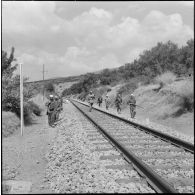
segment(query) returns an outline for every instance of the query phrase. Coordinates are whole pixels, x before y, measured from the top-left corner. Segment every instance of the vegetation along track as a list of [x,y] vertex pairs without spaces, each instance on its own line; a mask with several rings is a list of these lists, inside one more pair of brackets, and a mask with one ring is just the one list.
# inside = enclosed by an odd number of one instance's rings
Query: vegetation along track
[[135,168],[139,171],[141,175],[145,177],[149,183],[157,192],[186,193],[194,193],[194,146],[183,141],[169,136],[161,133],[156,133],[156,131],[152,129],[133,123],[127,121],[117,116],[95,109],[90,112],[89,111],[88,105],[82,102],[71,100],[71,101],[81,112],[99,128],[102,132],[117,148],[122,154],[128,162],[133,162]]

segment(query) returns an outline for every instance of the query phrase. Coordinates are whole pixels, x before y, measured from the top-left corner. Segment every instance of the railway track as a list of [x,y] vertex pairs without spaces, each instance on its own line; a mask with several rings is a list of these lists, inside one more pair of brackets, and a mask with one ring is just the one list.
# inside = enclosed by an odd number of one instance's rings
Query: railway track
[[[113,145],[117,148],[126,160],[127,162],[131,163],[142,176],[145,177],[150,186],[157,192],[184,193],[194,193],[194,146],[186,142],[158,132],[152,129],[128,121],[124,119],[97,109],[93,109],[91,113],[89,110],[88,105],[82,102],[71,100],[72,104],[82,112],[101,132],[109,141]],[[105,140],[101,138],[95,137],[94,140],[98,141],[98,143],[103,145],[105,144]]]

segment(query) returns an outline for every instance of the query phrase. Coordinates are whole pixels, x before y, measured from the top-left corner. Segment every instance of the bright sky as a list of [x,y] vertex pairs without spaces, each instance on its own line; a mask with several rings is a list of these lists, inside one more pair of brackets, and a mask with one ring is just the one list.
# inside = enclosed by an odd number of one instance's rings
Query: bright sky
[[86,1],[82,2],[70,1],[65,2],[47,1],[2,1],[2,48],[9,53],[13,45],[15,48],[15,57],[24,64],[24,75],[30,78],[30,80],[38,80],[42,79],[42,65],[45,64],[46,71],[45,78],[72,76],[95,71],[105,68],[111,68],[121,66],[136,59],[143,50],[148,49],[156,45],[157,42],[165,42],[170,40],[176,43],[180,46],[185,44],[187,40],[194,37],[194,1],[146,1],[140,2],[136,1],[130,2],[120,1],[116,2],[94,2]]

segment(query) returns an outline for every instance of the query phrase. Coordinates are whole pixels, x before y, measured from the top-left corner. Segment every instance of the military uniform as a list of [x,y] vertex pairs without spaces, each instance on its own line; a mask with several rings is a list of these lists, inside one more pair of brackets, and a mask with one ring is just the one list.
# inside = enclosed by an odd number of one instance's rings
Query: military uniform
[[91,112],[93,104],[94,104],[95,96],[93,93],[90,93],[88,98],[89,106],[90,104],[89,112]]
[[55,117],[55,101],[54,100],[52,101],[50,100],[47,104],[47,111],[48,119],[48,123],[50,126],[54,125]]
[[105,100],[106,110],[108,110],[110,104],[110,100],[108,96],[106,96]]
[[136,110],[135,112],[136,106],[136,101],[134,96],[132,95],[131,94],[129,101],[127,102],[130,106],[130,110],[131,118],[134,118],[136,114]]
[[60,113],[63,109],[63,102],[62,98],[58,97],[56,97],[55,100],[55,120],[58,120],[59,119],[59,115]]
[[122,99],[120,95],[117,95],[117,96],[115,100],[115,104],[117,108],[117,112],[120,113],[121,111],[121,109]]
[[55,120],[56,122],[59,118],[59,99],[56,99],[55,102]]
[[100,108],[102,101],[102,97],[99,97],[98,100],[98,104]]

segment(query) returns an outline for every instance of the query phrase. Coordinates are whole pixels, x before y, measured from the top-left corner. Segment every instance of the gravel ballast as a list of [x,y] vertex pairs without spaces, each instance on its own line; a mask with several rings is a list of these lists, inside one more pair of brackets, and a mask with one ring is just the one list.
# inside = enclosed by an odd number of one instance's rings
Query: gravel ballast
[[[175,186],[175,183],[180,180],[180,181],[184,181],[189,178],[190,182],[184,182],[187,187],[188,185],[190,191],[184,191],[188,188],[183,188],[183,192],[181,188],[179,192],[186,193],[193,192],[193,186],[191,182],[193,179],[193,166],[194,162],[193,158],[194,154],[187,155],[185,156],[186,153],[189,154],[184,150],[173,145],[163,142],[165,141],[160,141],[156,138],[151,136],[147,136],[140,131],[136,131],[132,126],[132,128],[119,121],[99,112],[94,109],[92,112],[88,112],[88,108],[86,106],[77,103],[76,105],[85,112],[95,121],[102,127],[111,134],[119,141],[123,142],[126,147],[130,150],[136,153],[137,150],[140,154],[139,157],[140,159],[144,155],[143,161],[147,164],[154,169],[158,169],[158,173],[165,179],[170,178],[177,178],[178,181],[172,182],[172,186]],[[161,157],[153,156],[157,151],[163,152]],[[152,154],[149,158],[145,158],[145,152]],[[147,137],[148,141],[143,142],[144,138],[145,138]],[[173,153],[177,154],[171,157],[172,152]],[[139,139],[141,135],[141,140]],[[126,131],[122,130],[126,129]],[[166,158],[168,154],[168,158]],[[177,187],[174,188],[177,189]],[[182,185],[184,184],[179,184]]]
[[[154,129],[165,134],[167,134],[169,135],[185,141],[190,143],[194,144],[194,136],[189,136],[175,130],[170,127],[155,123],[148,120],[144,121],[143,119],[142,121],[135,119],[131,119],[129,115],[130,114],[125,113],[121,113],[119,116],[129,120],[137,123]],[[112,108],[110,108],[107,112],[117,115],[116,110]],[[103,107],[100,108],[96,105],[94,105],[94,107],[101,110],[105,111],[107,110]],[[86,101],[85,103],[87,104]]]
[[[109,193],[118,193],[122,192],[131,193],[154,193],[154,192],[137,172],[133,169],[125,170],[105,168],[109,165],[127,165],[127,162],[123,158],[115,159],[108,159],[100,160],[101,155],[102,156],[114,155],[112,156],[121,155],[114,148],[108,151],[100,151],[96,149],[109,148],[113,148],[109,143],[101,144],[103,140],[98,141],[90,140],[94,137],[88,135],[96,131],[95,127],[84,118],[81,113],[78,112],[74,106],[69,103],[64,105],[64,111],[61,115],[62,120],[60,122],[56,127],[57,129],[57,133],[55,138],[51,144],[49,153],[47,155],[48,164],[46,172],[46,179],[49,183],[51,188],[57,193],[98,193],[102,192]],[[130,181],[128,182],[118,182],[118,179],[125,179]],[[103,136],[97,134],[96,137],[103,138]]]

